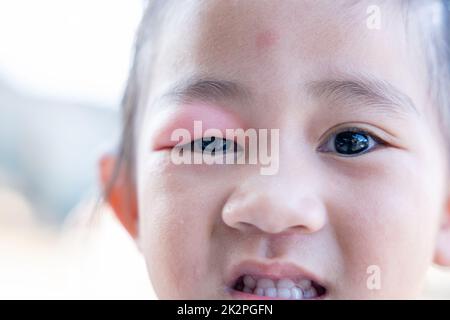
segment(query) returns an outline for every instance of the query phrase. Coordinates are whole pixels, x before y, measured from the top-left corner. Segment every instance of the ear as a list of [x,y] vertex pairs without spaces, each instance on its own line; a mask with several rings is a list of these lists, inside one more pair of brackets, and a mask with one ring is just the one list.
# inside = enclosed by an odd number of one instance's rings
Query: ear
[[450,193],[446,201],[445,211],[443,215],[437,240],[436,245],[435,253],[434,262],[439,265],[449,267],[450,265]]
[[[105,191],[105,199],[112,208],[117,218],[133,239],[137,238],[137,225],[138,221],[137,204],[137,198],[134,184],[126,171],[125,166],[120,166],[120,168],[116,168],[117,156],[107,154],[102,157],[99,162],[100,177],[103,188]],[[118,169],[118,173],[114,171]],[[116,179],[113,182],[112,179]]]

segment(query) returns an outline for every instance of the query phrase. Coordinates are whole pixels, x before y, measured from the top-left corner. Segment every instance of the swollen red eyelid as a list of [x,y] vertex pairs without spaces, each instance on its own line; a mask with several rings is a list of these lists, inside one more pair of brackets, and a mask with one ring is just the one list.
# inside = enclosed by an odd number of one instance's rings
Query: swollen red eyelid
[[227,129],[231,129],[244,128],[241,122],[236,116],[223,110],[206,106],[183,106],[176,112],[171,112],[162,117],[158,117],[152,123],[154,135],[152,133],[152,150],[159,150],[172,147],[178,144],[178,140],[172,140],[172,134],[175,138],[180,134],[175,134],[177,129],[182,129],[181,131],[188,132],[192,141],[209,135],[205,131],[213,129],[219,132],[225,137]]

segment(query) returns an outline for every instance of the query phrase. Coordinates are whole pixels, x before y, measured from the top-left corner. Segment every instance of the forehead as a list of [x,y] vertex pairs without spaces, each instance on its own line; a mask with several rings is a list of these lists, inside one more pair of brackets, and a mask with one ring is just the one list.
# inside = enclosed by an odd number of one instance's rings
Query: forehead
[[[159,88],[167,88],[177,81],[196,75],[237,80],[258,92],[272,91],[278,95],[286,95],[290,88],[298,88],[303,83],[335,77],[345,78],[347,73],[362,73],[391,83],[402,91],[411,96],[412,100],[419,104],[426,100],[422,74],[426,67],[417,57],[417,51],[406,37],[404,18],[398,1],[310,1],[306,0],[284,1],[261,0],[233,1],[210,0],[206,1],[187,1],[182,4],[175,4],[170,10],[158,48],[158,54],[152,75],[157,76]],[[374,5],[380,9],[381,29],[370,29],[367,24],[370,13],[367,8]]]

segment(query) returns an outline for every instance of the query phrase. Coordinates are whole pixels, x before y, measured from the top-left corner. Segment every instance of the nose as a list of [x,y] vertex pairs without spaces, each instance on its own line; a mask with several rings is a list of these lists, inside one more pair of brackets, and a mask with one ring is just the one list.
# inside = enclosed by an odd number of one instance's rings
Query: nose
[[325,205],[318,196],[305,186],[294,185],[280,183],[280,181],[273,181],[267,176],[246,183],[238,187],[229,197],[222,210],[222,219],[229,226],[244,232],[248,232],[258,230],[265,233],[276,234],[292,231],[296,231],[304,233],[312,233],[317,232],[322,229],[327,222],[327,214]]

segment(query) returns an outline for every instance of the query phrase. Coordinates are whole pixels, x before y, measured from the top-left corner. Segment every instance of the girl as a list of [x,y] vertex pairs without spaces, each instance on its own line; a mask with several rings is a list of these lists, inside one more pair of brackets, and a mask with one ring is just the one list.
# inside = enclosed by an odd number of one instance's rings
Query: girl
[[[103,156],[100,166],[106,197],[122,224],[135,240],[146,260],[149,275],[158,296],[164,299],[295,299],[414,298],[420,294],[426,270],[431,263],[450,265],[449,116],[449,15],[447,1],[397,1],[215,0],[164,1],[152,1],[146,9],[137,38],[135,57],[123,103],[124,131],[120,154]],[[261,174],[262,163],[206,161],[230,156],[247,160],[251,151],[269,148],[277,169],[270,175]],[[202,162],[174,162],[176,154],[189,157],[200,154]],[[258,145],[250,144],[252,129],[257,133]],[[279,139],[263,134],[278,129]],[[194,130],[195,121],[202,123],[202,131]],[[238,133],[229,139],[227,129]]]

